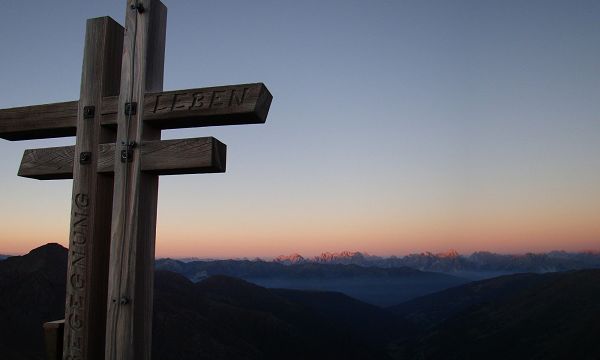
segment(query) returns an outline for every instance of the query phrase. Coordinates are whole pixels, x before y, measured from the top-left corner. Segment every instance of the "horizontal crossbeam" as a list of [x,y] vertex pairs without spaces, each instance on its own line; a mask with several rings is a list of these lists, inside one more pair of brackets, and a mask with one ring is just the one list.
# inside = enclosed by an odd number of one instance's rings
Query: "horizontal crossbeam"
[[[144,94],[144,119],[149,126],[162,129],[265,123],[272,99],[272,95],[263,83],[248,84],[172,91]],[[78,107],[78,101],[4,109],[0,109],[0,138],[12,141],[58,137],[75,136]],[[103,97],[102,109],[94,109],[94,116],[100,116],[100,121],[103,126],[117,126],[117,111],[125,111],[125,108],[119,109],[118,96]],[[96,104],[84,104],[84,106],[92,106]]]
[[[226,172],[226,145],[212,137],[154,141],[144,142],[140,147],[142,154],[141,170],[158,175],[169,175]],[[42,180],[69,179],[73,178],[73,164],[75,160],[75,146],[68,146],[64,147],[57,147],[25,150],[21,163],[18,175],[24,177]],[[100,144],[97,162],[97,172],[102,173],[110,173],[114,172],[115,150],[120,149],[121,145],[109,144]]]

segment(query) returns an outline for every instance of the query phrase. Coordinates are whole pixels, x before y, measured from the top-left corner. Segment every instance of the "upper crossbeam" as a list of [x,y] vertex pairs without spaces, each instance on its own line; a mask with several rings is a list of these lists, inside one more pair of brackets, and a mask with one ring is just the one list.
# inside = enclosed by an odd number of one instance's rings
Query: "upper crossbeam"
[[[144,95],[143,118],[147,125],[159,129],[167,129],[197,127],[265,123],[272,99],[272,95],[263,83],[248,84],[148,93]],[[6,109],[0,109],[0,138],[12,141],[60,137],[75,136],[78,111],[78,101],[56,103]],[[100,116],[100,125],[116,127],[117,123],[118,96],[103,97],[102,108],[98,109],[94,108],[94,116]],[[95,104],[84,104],[84,106],[92,106]]]

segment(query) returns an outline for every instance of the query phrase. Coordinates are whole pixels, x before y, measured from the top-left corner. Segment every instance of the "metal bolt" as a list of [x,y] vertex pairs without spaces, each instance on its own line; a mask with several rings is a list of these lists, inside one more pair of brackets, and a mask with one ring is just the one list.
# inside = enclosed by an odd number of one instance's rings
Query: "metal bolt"
[[80,164],[87,164],[91,163],[91,152],[81,152],[80,155]]
[[132,3],[130,7],[132,10],[136,10],[140,13],[143,13],[145,9],[144,8],[143,4],[139,3],[135,2],[137,3]]
[[84,109],[84,119],[93,119],[95,114],[95,107],[93,106],[85,106]]

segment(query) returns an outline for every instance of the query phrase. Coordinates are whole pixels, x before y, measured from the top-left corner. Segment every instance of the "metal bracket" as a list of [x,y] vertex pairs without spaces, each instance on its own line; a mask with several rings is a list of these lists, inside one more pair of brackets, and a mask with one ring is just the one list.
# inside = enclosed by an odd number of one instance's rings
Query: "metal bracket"
[[95,106],[84,106],[83,113],[83,115],[84,119],[93,119],[95,115]]
[[135,2],[131,4],[130,8],[133,10],[137,10],[140,14],[144,12],[145,10],[145,9],[142,3],[138,3],[136,0]]
[[[130,303],[130,299],[128,297],[124,296],[122,296],[118,301],[120,305],[126,305]],[[112,301],[113,303],[117,303],[117,299],[113,298]]]
[[136,144],[133,140],[129,142],[122,142],[122,144],[121,145],[125,148],[121,150],[121,154],[120,158],[122,163],[128,163],[132,161],[133,155],[133,148],[134,148]]
[[129,103],[125,103],[125,115],[128,116],[132,115],[130,116],[136,115],[137,111],[137,103],[135,102],[127,102]]
[[92,156],[91,152],[81,152],[80,155],[79,160],[80,164],[90,164],[91,162]]

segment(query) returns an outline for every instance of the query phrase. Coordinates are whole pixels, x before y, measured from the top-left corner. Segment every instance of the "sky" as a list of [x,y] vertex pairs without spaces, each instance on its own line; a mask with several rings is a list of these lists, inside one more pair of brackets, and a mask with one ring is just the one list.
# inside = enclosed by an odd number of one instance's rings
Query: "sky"
[[[169,9],[167,35],[164,90],[258,82],[264,82],[274,97],[266,124],[164,131],[163,139],[214,136],[228,145],[227,173],[168,176],[160,178],[156,257],[269,257],[297,252],[309,257],[327,251],[362,251],[378,255],[402,255],[416,252],[455,249],[463,253],[484,250],[509,253],[563,249],[571,251],[600,248],[600,26],[600,1],[477,0],[435,1],[276,0],[234,1],[162,0]],[[3,0],[0,21],[0,109],[78,99],[86,18],[108,15],[123,24],[125,1],[39,1]],[[20,254],[51,241],[67,246],[72,180],[42,181],[20,178],[16,174],[24,149],[74,144],[74,138],[14,142],[0,140],[0,253]]]

